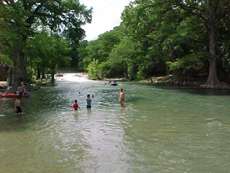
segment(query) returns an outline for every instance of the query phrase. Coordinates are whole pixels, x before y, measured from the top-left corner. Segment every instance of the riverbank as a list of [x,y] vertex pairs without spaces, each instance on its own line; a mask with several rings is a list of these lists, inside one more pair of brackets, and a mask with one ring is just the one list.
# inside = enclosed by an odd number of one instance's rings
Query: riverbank
[[139,81],[139,83],[147,84],[152,85],[158,87],[165,87],[180,88],[184,88],[205,89],[230,89],[230,85],[226,83],[222,82],[218,85],[214,86],[207,85],[205,84],[206,82],[205,80],[189,79],[179,79],[172,75],[168,75],[166,76],[152,77],[148,79]]

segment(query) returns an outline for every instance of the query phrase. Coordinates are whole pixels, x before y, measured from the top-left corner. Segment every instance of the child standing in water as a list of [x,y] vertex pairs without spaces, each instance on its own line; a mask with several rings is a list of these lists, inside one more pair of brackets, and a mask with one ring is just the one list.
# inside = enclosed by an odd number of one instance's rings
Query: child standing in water
[[86,104],[87,108],[87,109],[91,109],[92,99],[90,98],[90,94],[88,94],[87,97],[86,101],[87,105]]
[[15,100],[15,111],[17,115],[21,115],[22,114],[21,101],[21,97],[22,96],[18,95]]
[[78,101],[76,100],[74,100],[74,103],[72,105],[73,110],[76,111],[80,108],[78,104]]
[[26,96],[28,94],[26,90],[26,87],[23,81],[21,81],[20,84],[21,85],[17,87],[17,92],[22,96]]
[[121,106],[121,107],[125,107],[125,93],[123,88],[121,88],[119,94],[119,102]]

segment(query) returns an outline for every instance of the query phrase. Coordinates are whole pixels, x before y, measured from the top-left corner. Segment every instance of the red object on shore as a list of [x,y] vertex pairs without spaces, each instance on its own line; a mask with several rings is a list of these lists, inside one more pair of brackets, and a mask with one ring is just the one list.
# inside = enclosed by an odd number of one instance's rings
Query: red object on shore
[[[0,97],[9,98],[16,98],[17,96],[17,94],[15,93],[0,93]],[[22,97],[27,97],[30,95],[25,95]]]
[[18,97],[17,96],[16,93],[0,93],[0,97],[14,98]]

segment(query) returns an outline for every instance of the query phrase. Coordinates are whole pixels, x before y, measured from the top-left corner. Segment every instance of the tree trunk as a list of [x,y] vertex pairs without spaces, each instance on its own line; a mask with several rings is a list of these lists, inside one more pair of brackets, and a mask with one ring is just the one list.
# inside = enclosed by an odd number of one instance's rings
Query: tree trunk
[[220,84],[220,82],[217,75],[216,58],[217,60],[216,49],[216,44],[217,46],[216,39],[217,30],[216,27],[216,18],[215,9],[214,9],[212,4],[212,0],[210,0],[208,1],[209,15],[208,27],[209,45],[209,72],[208,79],[206,84],[208,88],[214,88],[219,86]]
[[45,68],[43,66],[41,70],[42,70],[41,74],[42,72],[42,79],[46,79],[45,70]]
[[38,81],[41,77],[41,74],[40,67],[41,66],[37,65],[37,74],[36,78]]
[[131,66],[129,70],[129,80],[135,80],[137,75],[137,68],[138,68],[136,64],[133,63],[129,66]]
[[55,68],[54,66],[51,70],[51,83],[54,84],[55,84],[55,77],[54,79],[55,73]]
[[27,81],[27,77],[26,62],[26,57],[25,59],[24,55],[22,51],[22,48],[19,46],[18,46],[14,49],[13,54],[13,67],[14,65],[12,72],[12,85],[15,90],[19,85],[21,81]]
[[7,77],[8,86],[12,86],[13,84],[13,70],[11,66],[8,71],[8,79]]
[[56,73],[52,72],[51,77],[51,83],[54,84],[55,82],[55,77],[54,79],[55,74]]

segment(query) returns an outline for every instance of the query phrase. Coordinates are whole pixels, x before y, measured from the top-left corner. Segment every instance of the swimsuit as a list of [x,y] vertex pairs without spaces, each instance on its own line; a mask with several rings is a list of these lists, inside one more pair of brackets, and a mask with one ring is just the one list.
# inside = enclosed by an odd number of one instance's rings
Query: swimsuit
[[20,106],[16,106],[16,113],[22,113],[22,110]]
[[78,110],[79,106],[77,103],[73,104],[72,106],[74,110]]
[[92,101],[89,97],[89,99],[86,99],[87,104],[87,108],[91,108],[91,105]]

